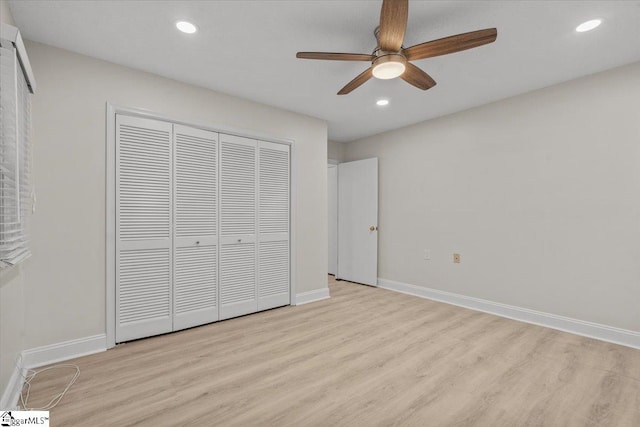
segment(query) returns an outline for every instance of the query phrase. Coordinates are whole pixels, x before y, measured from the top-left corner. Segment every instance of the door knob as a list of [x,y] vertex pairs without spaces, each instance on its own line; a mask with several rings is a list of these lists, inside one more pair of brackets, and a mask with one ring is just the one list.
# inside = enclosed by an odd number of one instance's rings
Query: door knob
[[372,226],[369,227],[370,232],[371,231],[374,231],[378,228],[376,227],[372,225]]

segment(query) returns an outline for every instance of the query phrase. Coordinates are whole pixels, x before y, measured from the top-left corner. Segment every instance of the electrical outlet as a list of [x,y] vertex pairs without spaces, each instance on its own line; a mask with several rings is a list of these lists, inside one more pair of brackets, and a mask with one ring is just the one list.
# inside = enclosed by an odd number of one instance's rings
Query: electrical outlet
[[430,260],[431,258],[431,251],[428,249],[424,249],[424,251],[423,256],[424,260]]
[[461,259],[461,257],[459,253],[454,253],[453,256],[453,262],[456,263],[460,263]]

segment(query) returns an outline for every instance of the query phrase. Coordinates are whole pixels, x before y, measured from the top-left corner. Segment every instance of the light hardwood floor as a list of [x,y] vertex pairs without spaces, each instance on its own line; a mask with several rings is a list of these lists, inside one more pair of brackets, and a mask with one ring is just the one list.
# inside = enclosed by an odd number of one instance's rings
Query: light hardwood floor
[[[330,280],[331,299],[297,307],[287,307],[119,346],[107,352],[75,359],[82,371],[78,381],[51,414],[52,426],[167,426],[190,425],[213,426],[392,426],[640,426],[640,351],[385,290]],[[69,380],[58,372],[56,376],[45,374],[32,385],[32,404],[44,403]]]

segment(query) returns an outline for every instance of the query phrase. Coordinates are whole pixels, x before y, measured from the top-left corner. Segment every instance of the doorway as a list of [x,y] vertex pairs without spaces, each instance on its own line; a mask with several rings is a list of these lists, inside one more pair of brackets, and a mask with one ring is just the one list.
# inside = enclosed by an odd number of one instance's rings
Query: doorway
[[335,276],[337,274],[338,254],[338,166],[337,161],[329,160],[327,173],[328,177],[328,274]]
[[328,167],[328,243],[328,273],[334,275],[337,280],[345,280],[377,287],[378,217],[378,158],[372,158],[337,164],[329,162]]

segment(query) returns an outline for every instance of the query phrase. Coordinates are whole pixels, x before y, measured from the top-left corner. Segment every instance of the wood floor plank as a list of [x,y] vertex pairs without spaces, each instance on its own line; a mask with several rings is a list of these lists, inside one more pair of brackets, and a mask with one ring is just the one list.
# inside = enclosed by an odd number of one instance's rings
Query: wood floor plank
[[[124,344],[106,352],[71,360],[82,369],[80,378],[58,406],[51,411],[52,426],[174,426],[179,418],[181,425],[234,426],[393,426],[556,426],[640,426],[640,351],[394,292],[330,279],[331,299],[297,307],[286,307],[149,339]],[[32,384],[31,402],[34,407],[46,402],[65,385],[72,371],[52,371],[41,374]]]

